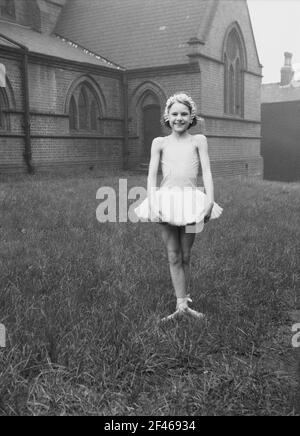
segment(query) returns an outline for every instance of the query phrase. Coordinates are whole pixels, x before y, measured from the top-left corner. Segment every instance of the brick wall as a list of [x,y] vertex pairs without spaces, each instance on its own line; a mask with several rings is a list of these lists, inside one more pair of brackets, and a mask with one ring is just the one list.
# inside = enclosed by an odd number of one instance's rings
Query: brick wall
[[[30,102],[32,146],[32,156],[33,164],[37,170],[52,166],[61,165],[105,168],[113,168],[117,169],[122,167],[123,130],[121,96],[121,87],[119,79],[93,74],[87,75],[100,89],[104,104],[101,125],[101,131],[92,133],[81,134],[71,133],[69,129],[69,119],[66,113],[66,104],[68,93],[72,84],[84,75],[82,71],[55,67],[30,62],[29,67]],[[23,158],[24,146],[23,111],[22,71],[20,62],[9,58],[0,57],[0,62],[6,65],[9,86],[6,91],[11,98],[9,111],[10,127],[9,131],[0,131],[0,172],[26,169]],[[14,99],[16,104],[12,104]]]
[[247,119],[261,121],[261,78],[245,73],[245,88],[244,92],[245,100],[245,112],[244,117]]
[[73,138],[57,139],[50,138],[46,139],[38,138],[33,138],[32,144],[33,156],[33,165],[39,170],[63,165],[67,167],[74,166],[80,166],[83,168],[122,169],[122,139],[113,139],[81,138],[71,137]]
[[63,6],[64,6],[65,0],[57,0],[54,2],[46,0],[15,0],[16,18],[16,22],[23,25],[29,26],[35,30],[42,33],[50,34],[54,29],[60,14]]
[[54,2],[46,0],[42,0],[42,3],[40,0],[40,15],[41,31],[48,34],[52,33],[55,27],[63,6],[65,4],[65,0],[58,2]]
[[224,90],[223,85],[224,81],[223,74],[223,69],[222,65],[216,63],[202,58],[199,62],[201,71],[201,82],[204,86],[201,86],[200,96],[200,100],[199,104],[201,113],[211,116],[224,116]]
[[39,11],[36,2],[36,0],[19,0],[15,2],[16,18],[16,22],[22,25],[31,26],[33,26],[35,22],[39,21]]
[[22,138],[16,138],[2,137],[0,133],[0,174],[4,172],[11,172],[22,171],[22,172],[26,170],[24,161],[23,156],[24,146],[24,142]]

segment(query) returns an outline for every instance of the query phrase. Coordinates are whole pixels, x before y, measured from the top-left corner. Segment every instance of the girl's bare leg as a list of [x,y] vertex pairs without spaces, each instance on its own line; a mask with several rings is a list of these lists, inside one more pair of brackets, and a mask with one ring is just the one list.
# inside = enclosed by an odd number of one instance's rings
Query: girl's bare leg
[[185,227],[181,227],[180,230],[179,236],[182,256],[182,263],[184,271],[185,277],[186,288],[186,292],[189,293],[190,277],[190,266],[191,250],[194,243],[196,234],[194,233],[185,233]]
[[172,281],[175,292],[177,298],[182,298],[186,297],[186,283],[185,274],[182,261],[182,253],[180,241],[180,227],[172,226],[168,224],[161,224],[163,241],[166,245],[169,263],[171,276]]
[[[188,293],[189,288],[190,278],[190,264],[191,250],[194,243],[196,234],[194,233],[185,233],[185,228],[180,228],[180,242],[182,253],[183,269],[184,267],[186,282],[186,288]],[[197,319],[203,319],[205,315],[192,309],[188,307],[185,309],[185,313]],[[189,299],[188,301],[193,301]]]

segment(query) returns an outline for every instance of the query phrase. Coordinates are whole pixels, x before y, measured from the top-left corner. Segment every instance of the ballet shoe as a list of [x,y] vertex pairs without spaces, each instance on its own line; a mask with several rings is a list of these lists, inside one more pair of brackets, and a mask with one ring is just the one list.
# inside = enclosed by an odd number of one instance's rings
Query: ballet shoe
[[187,297],[177,298],[177,302],[176,311],[172,314],[168,316],[161,319],[161,322],[164,322],[176,319],[176,318],[180,318],[185,315],[190,316],[196,319],[201,320],[205,318],[204,314],[189,308],[188,303],[188,302],[192,302],[190,295],[185,296]]

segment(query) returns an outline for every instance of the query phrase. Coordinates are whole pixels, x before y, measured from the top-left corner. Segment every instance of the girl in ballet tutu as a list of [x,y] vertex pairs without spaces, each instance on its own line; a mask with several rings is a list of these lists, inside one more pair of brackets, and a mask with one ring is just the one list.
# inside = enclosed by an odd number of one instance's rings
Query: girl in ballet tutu
[[[204,318],[203,314],[189,308],[189,303],[192,301],[188,292],[190,277],[190,258],[191,250],[195,240],[195,235],[203,230],[205,224],[211,219],[219,218],[223,210],[214,200],[214,189],[206,137],[200,134],[191,135],[188,130],[197,124],[197,109],[193,100],[185,94],[179,93],[169,98],[166,104],[164,116],[164,122],[172,131],[169,136],[154,138],[152,145],[147,184],[147,198],[134,210],[140,219],[161,223],[162,237],[167,250],[172,282],[177,300],[176,311],[171,315],[163,319],[163,321],[169,320],[181,315],[190,315],[199,319]],[[200,163],[201,163],[205,194],[197,185],[197,179]],[[157,175],[160,161],[162,169],[163,179],[159,189],[157,187]]]

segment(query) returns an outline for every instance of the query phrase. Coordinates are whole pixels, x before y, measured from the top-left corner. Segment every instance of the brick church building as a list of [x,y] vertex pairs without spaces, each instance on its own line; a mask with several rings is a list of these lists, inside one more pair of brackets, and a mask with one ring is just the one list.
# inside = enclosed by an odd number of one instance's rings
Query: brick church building
[[[0,0],[0,171],[30,171],[58,167],[74,167],[106,169],[135,169],[148,161],[153,137],[169,134],[160,122],[167,97],[179,90],[191,95],[198,105],[199,113],[205,120],[205,132],[209,142],[209,152],[214,176],[244,175],[262,177],[262,158],[260,154],[260,98],[262,70],[258,56],[246,0]],[[200,132],[197,125],[192,133]]]

